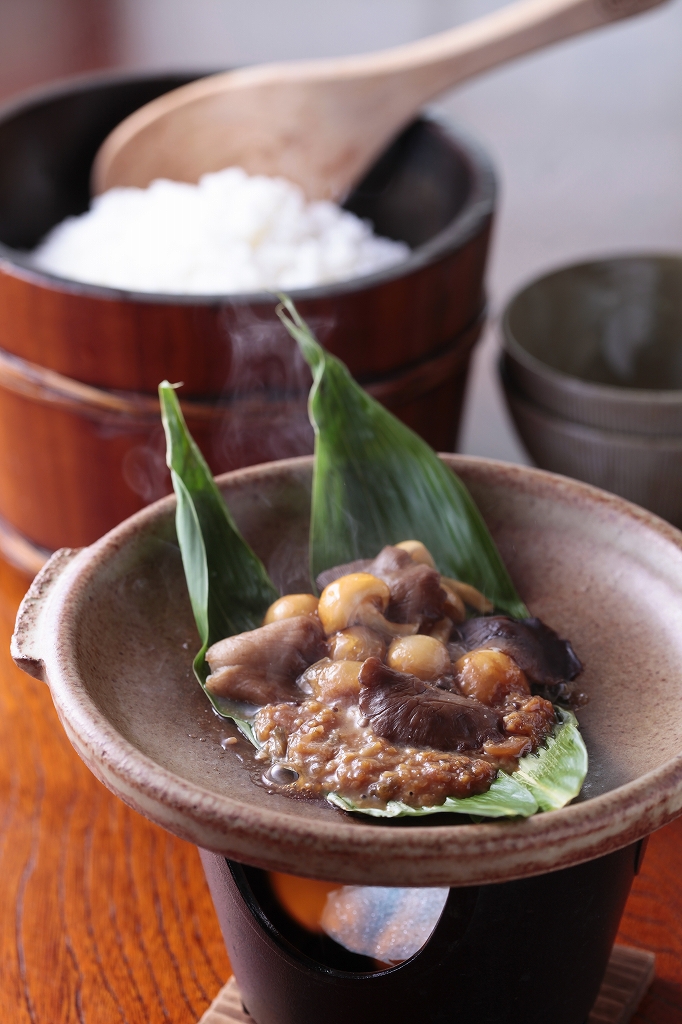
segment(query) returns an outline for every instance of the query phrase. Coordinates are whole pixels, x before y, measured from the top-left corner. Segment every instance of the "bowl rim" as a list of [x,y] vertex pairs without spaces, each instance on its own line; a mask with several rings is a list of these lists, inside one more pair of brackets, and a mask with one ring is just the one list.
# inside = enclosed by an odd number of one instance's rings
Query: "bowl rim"
[[[267,869],[355,884],[427,886],[486,884],[545,873],[598,857],[644,837],[682,812],[682,753],[632,781],[586,801],[527,819],[466,825],[421,825],[408,829],[352,820],[341,812],[327,820],[312,820],[288,811],[269,810],[211,791],[172,773],[123,738],[96,707],[78,673],[74,649],[79,609],[87,599],[89,581],[130,541],[172,515],[176,499],[171,495],[142,510],[73,558],[48,595],[38,627],[28,621],[42,585],[38,576],[20,609],[14,643],[22,633],[21,616],[25,608],[24,642],[41,644],[42,677],[48,682],[57,711],[73,746],[95,775],[129,805],[174,833],[212,851]],[[589,485],[540,470],[478,458],[445,455],[446,463],[474,478],[571,504],[599,506],[601,515],[626,517],[634,527],[644,527],[682,552],[682,533],[651,513]],[[304,457],[238,470],[217,478],[223,489],[293,473],[311,473],[313,458]],[[42,579],[51,574],[49,562]]]
[[620,446],[640,449],[644,451],[682,451],[682,434],[657,432],[648,433],[597,426],[573,419],[539,404],[534,397],[528,395],[514,382],[509,379],[508,373],[503,365],[504,355],[502,352],[498,365],[498,376],[506,398],[538,418],[574,437],[593,443],[609,442]]
[[558,389],[573,397],[599,404],[605,403],[622,406],[634,405],[642,407],[653,405],[662,406],[682,406],[682,389],[653,389],[622,387],[593,382],[554,368],[527,350],[512,331],[510,318],[513,306],[527,291],[551,278],[570,271],[598,266],[602,264],[635,260],[664,260],[680,264],[682,270],[682,252],[646,250],[602,255],[577,262],[563,263],[541,275],[530,279],[507,300],[499,319],[499,327],[503,350],[525,370],[542,380],[549,381]]
[[[492,217],[497,191],[497,185],[492,161],[483,146],[466,130],[438,111],[428,107],[411,122],[422,121],[434,126],[454,144],[470,173],[471,187],[462,207],[450,223],[425,243],[413,249],[407,259],[377,272],[326,285],[286,290],[294,301],[314,301],[364,291],[398,280],[418,272],[465,245],[476,233],[486,219]],[[32,267],[30,254],[7,245],[0,240],[0,268],[34,284],[88,297],[157,305],[241,305],[272,304],[278,301],[274,293],[269,291],[229,293],[183,293],[134,291],[76,281]],[[60,79],[54,84],[33,89],[0,105],[0,124],[48,102],[82,92],[87,88],[147,81],[184,73],[177,70],[138,72],[127,71],[87,73]],[[196,77],[210,75],[215,71],[205,71]]]

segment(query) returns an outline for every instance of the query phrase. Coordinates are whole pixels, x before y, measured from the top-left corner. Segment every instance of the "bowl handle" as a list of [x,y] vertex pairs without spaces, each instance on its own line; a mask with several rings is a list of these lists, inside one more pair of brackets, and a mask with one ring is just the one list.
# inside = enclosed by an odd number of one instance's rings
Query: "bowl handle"
[[16,665],[29,675],[41,680],[45,680],[44,664],[40,649],[42,619],[50,596],[63,572],[82,549],[61,548],[52,555],[35,578],[19,607],[10,649],[11,655]]

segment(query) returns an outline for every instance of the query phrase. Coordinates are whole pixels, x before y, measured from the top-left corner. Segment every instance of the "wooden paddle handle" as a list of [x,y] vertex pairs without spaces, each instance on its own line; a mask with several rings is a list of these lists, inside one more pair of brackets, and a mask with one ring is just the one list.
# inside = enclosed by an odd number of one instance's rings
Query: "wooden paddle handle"
[[[408,88],[411,79],[415,93],[413,100],[415,110],[432,97],[466,79],[525,54],[578,34],[642,12],[659,5],[663,0],[519,0],[478,19],[455,28],[400,47],[359,57],[340,58],[336,71],[345,76],[401,75],[401,88]],[[332,72],[333,61],[327,61],[328,72]]]

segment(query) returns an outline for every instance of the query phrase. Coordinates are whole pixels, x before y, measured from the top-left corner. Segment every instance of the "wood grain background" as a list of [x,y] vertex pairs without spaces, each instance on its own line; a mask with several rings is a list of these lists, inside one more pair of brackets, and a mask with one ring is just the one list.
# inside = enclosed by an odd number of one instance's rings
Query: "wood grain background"
[[0,649],[0,1017],[5,1024],[185,1024],[196,1021],[229,975],[229,964],[195,848],[165,833],[122,804],[96,781],[71,749],[55,713],[47,687],[18,671],[9,660],[8,645],[12,622],[25,582],[12,570],[0,562],[0,594],[2,622]]
[[[0,561],[0,1020],[9,1024],[191,1024],[199,1018],[231,972],[196,850],[140,817],[102,787],[79,760],[66,739],[44,685],[20,673],[9,660],[8,645],[17,605],[26,586],[24,578]],[[618,941],[652,950],[657,954],[657,978],[633,1024],[679,1024],[682,1019],[682,879],[680,875],[682,824],[681,819],[653,836],[623,920]]]

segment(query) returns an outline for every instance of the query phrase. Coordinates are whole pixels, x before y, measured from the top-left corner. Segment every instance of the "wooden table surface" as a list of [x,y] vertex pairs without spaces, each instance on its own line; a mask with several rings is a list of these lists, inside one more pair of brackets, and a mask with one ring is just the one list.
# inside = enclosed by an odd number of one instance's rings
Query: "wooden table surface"
[[[9,660],[8,645],[16,610],[27,581],[4,562],[0,562],[0,1019],[5,1024],[190,1024],[196,1022],[231,972],[195,847],[172,837],[125,806],[94,779],[70,747],[55,714],[47,687],[18,671]],[[637,879],[623,919],[619,941],[656,952],[658,975],[633,1024],[681,1024],[682,1008],[682,818],[651,837],[642,872]]]

